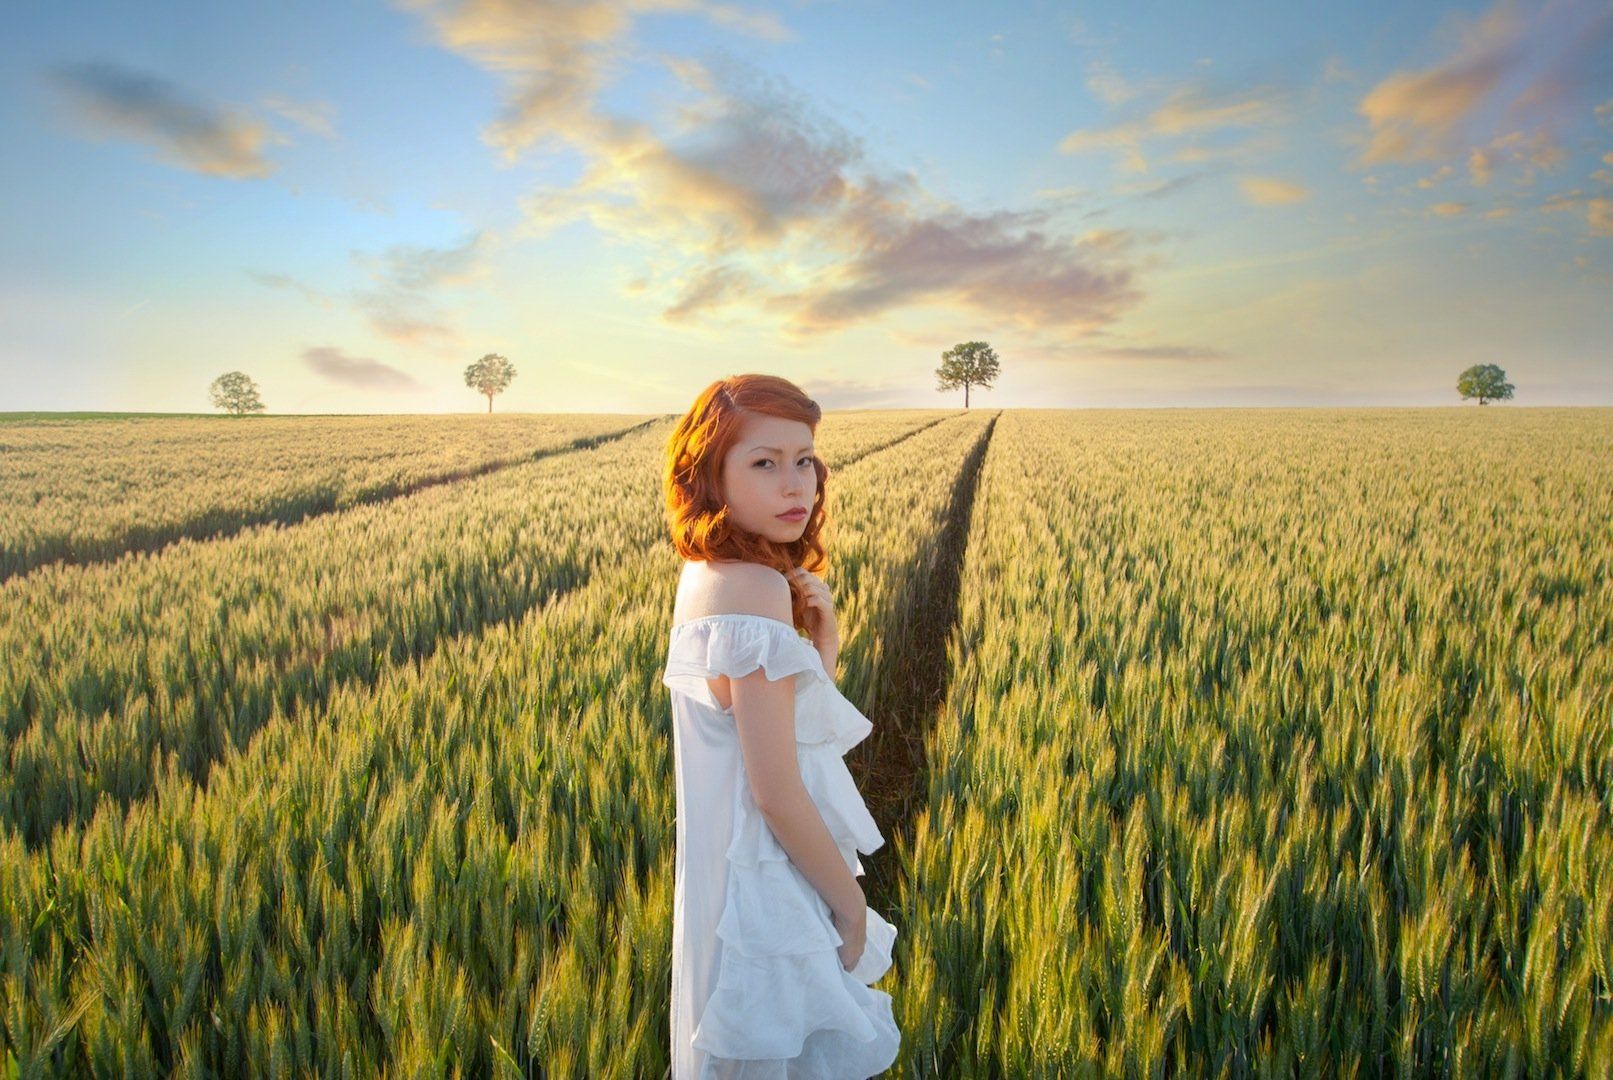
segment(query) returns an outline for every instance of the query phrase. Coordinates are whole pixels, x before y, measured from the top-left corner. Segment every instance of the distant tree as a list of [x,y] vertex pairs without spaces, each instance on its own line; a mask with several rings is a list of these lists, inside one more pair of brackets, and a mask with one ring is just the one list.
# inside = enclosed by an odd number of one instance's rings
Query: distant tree
[[264,411],[264,406],[259,397],[256,385],[244,372],[233,371],[217,377],[210,386],[210,396],[215,407],[224,409],[235,415]]
[[962,386],[965,390],[965,407],[969,408],[969,388],[974,384],[990,389],[991,382],[999,373],[999,357],[986,342],[972,341],[958,344],[942,354],[942,363],[937,372],[939,378],[938,391],[948,391]]
[[488,413],[492,412],[493,396],[506,388],[517,372],[505,357],[497,354],[486,354],[482,358],[468,366],[465,372],[466,384],[488,397]]
[[1477,397],[1481,406],[1491,400],[1509,399],[1513,397],[1514,386],[1506,381],[1504,372],[1497,364],[1473,365],[1459,376],[1457,388],[1463,398]]

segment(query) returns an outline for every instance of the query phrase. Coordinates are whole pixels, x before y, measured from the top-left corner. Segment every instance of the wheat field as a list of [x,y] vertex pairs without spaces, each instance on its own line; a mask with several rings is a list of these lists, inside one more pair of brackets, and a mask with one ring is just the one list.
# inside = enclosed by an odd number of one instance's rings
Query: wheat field
[[[1613,1065],[1613,681],[1613,409],[991,410],[826,413],[816,443],[830,470],[829,570],[842,638],[837,685],[876,725],[848,759],[890,843],[865,861],[870,902],[900,928],[889,991],[905,1040],[893,1076],[1608,1075]],[[6,1074],[660,1076],[666,1071],[674,821],[669,700],[660,682],[678,566],[660,514],[660,461],[673,416],[0,420],[0,739],[0,1016]]]

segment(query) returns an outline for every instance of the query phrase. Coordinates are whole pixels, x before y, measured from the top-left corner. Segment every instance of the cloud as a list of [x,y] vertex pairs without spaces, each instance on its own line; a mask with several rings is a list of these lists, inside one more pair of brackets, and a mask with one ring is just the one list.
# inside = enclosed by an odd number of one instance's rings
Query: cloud
[[1279,179],[1266,177],[1245,177],[1240,180],[1240,187],[1246,200],[1255,205],[1284,205],[1303,201],[1310,197],[1310,190],[1303,185]]
[[337,137],[334,127],[334,106],[327,102],[295,102],[275,94],[262,99],[263,106],[275,112],[296,125],[333,141]]
[[806,288],[768,296],[762,306],[787,317],[786,332],[799,340],[860,323],[905,305],[924,304],[971,308],[981,319],[1012,320],[1025,329],[1058,326],[1082,330],[1111,321],[1142,298],[1129,269],[1104,267],[1097,261],[1102,249],[1043,234],[1037,227],[1047,216],[1041,211],[1003,211],[981,214],[949,209],[930,214],[888,214],[874,203],[849,206],[841,219],[851,251],[849,258],[822,274]]
[[[373,330],[384,338],[402,345],[445,353],[460,347],[462,339],[446,317],[435,306],[433,293],[443,288],[467,285],[481,279],[487,272],[485,257],[495,242],[491,234],[480,230],[454,246],[439,248],[397,244],[377,254],[352,252],[353,261],[368,268],[373,285],[344,293],[339,299],[364,316]],[[331,295],[283,274],[247,271],[252,278],[267,287],[293,289],[317,305],[328,308],[336,305]]]
[[[1516,137],[1554,144],[1555,128],[1568,121],[1589,90],[1613,71],[1613,8],[1586,0],[1551,0],[1538,10],[1524,10],[1512,0],[1501,0],[1471,24],[1455,22],[1458,43],[1450,56],[1427,68],[1396,72],[1372,87],[1356,109],[1368,121],[1370,133],[1356,163],[1366,165],[1389,161],[1411,162],[1448,159],[1492,140],[1481,128],[1486,124],[1517,130]],[[1492,161],[1482,160],[1473,172],[1487,177]]]
[[646,126],[602,118],[572,134],[590,162],[570,189],[543,191],[521,200],[533,230],[541,233],[566,220],[585,215],[597,227],[630,241],[653,238],[658,248],[670,244],[685,254],[711,258],[778,247],[792,230],[831,214],[855,196],[849,171],[863,162],[862,143],[826,119],[812,116],[806,103],[775,82],[735,90],[717,84],[742,78],[728,69],[719,76],[706,71],[703,82],[713,87],[696,108],[682,112],[683,135],[666,142]]
[[1143,199],[1159,199],[1175,193],[1211,174],[1205,172],[1185,174],[1165,180],[1156,180],[1123,182],[1115,185],[1116,194],[1134,194]]
[[1582,210],[1590,233],[1597,236],[1613,236],[1613,198],[1602,196],[1587,196],[1577,189],[1565,194],[1550,197],[1537,208],[1545,212]]
[[1448,201],[1434,204],[1428,207],[1428,211],[1437,216],[1458,216],[1463,214],[1470,208],[1468,203],[1457,201]]
[[1613,237],[1613,198],[1596,197],[1586,199],[1586,222],[1590,227],[1590,231],[1599,237]]
[[1455,170],[1452,165],[1444,164],[1432,174],[1419,179],[1416,186],[1423,189],[1430,189],[1454,174]]
[[1357,77],[1338,56],[1329,56],[1324,63],[1321,75],[1322,82],[1327,83],[1354,81]]
[[[1105,128],[1076,129],[1058,142],[1059,152],[1071,154],[1093,151],[1110,151],[1119,153],[1122,170],[1145,173],[1149,167],[1142,148],[1148,142],[1161,139],[1208,136],[1230,128],[1267,128],[1286,122],[1291,114],[1288,91],[1275,86],[1225,87],[1204,77],[1175,87],[1162,103],[1138,118]],[[1180,150],[1177,160],[1204,160],[1221,152],[1198,146]]]
[[484,275],[487,270],[482,260],[491,238],[487,232],[476,232],[454,247],[436,248],[402,244],[394,245],[377,255],[354,252],[355,261],[372,266],[372,276],[389,288],[404,291],[416,291],[444,285],[466,284]]
[[1509,163],[1517,166],[1521,174],[1516,179],[1516,183],[1526,186],[1533,183],[1537,169],[1552,172],[1567,159],[1567,152],[1546,132],[1540,130],[1527,137],[1523,132],[1515,131],[1494,139],[1484,146],[1475,147],[1469,152],[1467,161],[1470,179],[1475,186],[1486,186],[1500,165]]
[[173,82],[104,59],[58,65],[47,72],[47,81],[63,95],[75,118],[93,132],[143,143],[153,147],[164,161],[204,174],[240,180],[268,176],[276,167],[262,156],[263,145],[270,140],[283,141],[260,122],[239,111],[219,108],[196,99]]
[[303,352],[303,361],[310,369],[332,382],[358,389],[392,391],[411,391],[425,388],[418,380],[397,368],[373,359],[346,356],[334,346],[310,347]]
[[1195,362],[1218,361],[1227,359],[1232,355],[1223,350],[1197,346],[1161,346],[1118,347],[1093,351],[1094,355],[1105,358],[1183,361]]
[[753,283],[748,274],[731,266],[710,266],[701,268],[693,274],[676,302],[662,313],[667,322],[680,323],[689,322],[694,315],[738,300],[753,290]]
[[436,248],[396,244],[378,255],[353,252],[353,260],[368,266],[376,287],[355,292],[351,297],[378,334],[400,344],[442,351],[451,350],[461,342],[458,334],[443,316],[433,309],[430,293],[443,286],[457,286],[472,282],[483,276],[487,269],[481,259],[490,240],[489,233],[477,232],[455,247]]
[[333,308],[336,302],[326,294],[286,275],[266,273],[259,271],[248,271],[249,276],[259,283],[272,288],[284,288],[299,292],[311,303],[324,308]]
[[1141,93],[1139,88],[1127,82],[1113,67],[1107,60],[1099,59],[1088,65],[1086,81],[1087,88],[1104,103],[1111,106],[1122,104]]
[[592,103],[609,79],[611,66],[625,57],[625,49],[617,44],[637,16],[648,13],[687,12],[703,15],[718,25],[770,40],[789,40],[791,33],[770,14],[699,0],[395,0],[401,9],[424,13],[442,46],[470,59],[505,81],[505,95],[500,117],[482,133],[483,140],[500,151],[506,161],[514,161],[528,147],[568,142],[593,125]]
[[1106,346],[1081,343],[1054,343],[1021,346],[1014,354],[1027,360],[1065,363],[1085,361],[1120,361],[1129,364],[1144,362],[1220,363],[1234,358],[1232,354],[1223,350],[1202,346],[1180,345]]
[[[817,110],[790,86],[733,57],[662,61],[694,99],[675,110],[670,133],[600,111],[593,98],[632,15],[645,6],[571,9],[551,25],[543,21],[544,4],[523,18],[510,8],[477,3],[432,16],[441,43],[483,65],[513,89],[503,113],[486,138],[509,153],[540,137],[557,139],[579,152],[585,164],[575,184],[534,192],[520,200],[529,236],[581,217],[612,237],[645,249],[656,264],[635,280],[640,294],[669,297],[661,318],[681,325],[715,309],[739,307],[777,320],[786,336],[798,343],[915,304],[955,305],[1027,327],[1100,326],[1140,299],[1128,268],[1109,264],[1110,251],[1072,241],[1046,228],[1053,210],[973,212],[927,192],[913,173],[889,170],[871,161],[863,141]],[[709,16],[717,9],[690,3],[681,8]],[[745,25],[754,32],[772,26],[766,19]]]

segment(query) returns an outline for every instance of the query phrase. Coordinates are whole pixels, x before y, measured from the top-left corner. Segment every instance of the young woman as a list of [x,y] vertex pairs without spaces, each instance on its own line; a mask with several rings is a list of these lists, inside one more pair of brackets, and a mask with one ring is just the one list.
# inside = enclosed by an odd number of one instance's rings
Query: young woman
[[714,382],[700,394],[669,439],[665,476],[666,509],[673,545],[683,559],[663,683],[671,690],[677,808],[671,1012],[672,1080],[871,1077],[889,1068],[901,1042],[888,993],[870,988],[891,966],[896,928],[866,905],[857,852],[869,854],[884,843],[842,757],[870,733],[872,724],[832,683],[840,643],[831,594],[822,579],[825,467],[812,445],[822,411],[798,387],[779,377],[743,374]]

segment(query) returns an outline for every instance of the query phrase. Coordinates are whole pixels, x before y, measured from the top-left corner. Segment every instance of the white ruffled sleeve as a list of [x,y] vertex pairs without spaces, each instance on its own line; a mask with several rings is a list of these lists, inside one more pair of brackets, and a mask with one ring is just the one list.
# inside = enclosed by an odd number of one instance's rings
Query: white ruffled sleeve
[[714,697],[706,679],[721,676],[740,678],[761,667],[770,681],[805,671],[812,680],[833,684],[815,647],[789,624],[770,617],[738,613],[725,613],[691,620],[673,628],[667,666],[662,681],[665,686],[722,712],[729,712]]

